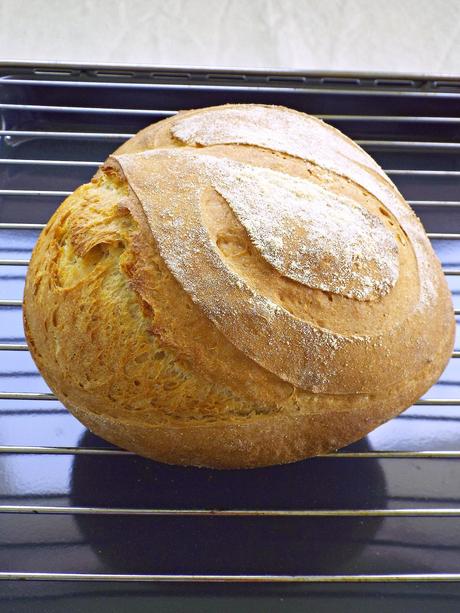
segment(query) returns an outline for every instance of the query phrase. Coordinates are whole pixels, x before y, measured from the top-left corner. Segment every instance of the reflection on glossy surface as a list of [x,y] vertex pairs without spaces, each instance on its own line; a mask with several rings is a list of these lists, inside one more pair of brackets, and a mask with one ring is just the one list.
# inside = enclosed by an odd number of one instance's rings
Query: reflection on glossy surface
[[[351,561],[374,535],[381,522],[381,518],[348,518],[345,522],[339,518],[231,518],[213,517],[97,518],[82,515],[75,518],[87,541],[102,558],[109,572],[143,573],[148,572],[285,573],[289,574],[337,572]],[[101,505],[115,507],[191,509],[295,509],[334,508],[384,508],[386,496],[383,473],[377,462],[372,460],[362,465],[359,477],[360,482],[351,499],[351,489],[343,488],[343,482],[352,483],[355,477],[352,462],[332,461],[322,466],[315,460],[285,466],[247,471],[219,471],[204,469],[174,467],[140,459],[128,464],[119,463],[117,471],[111,457],[77,456],[74,461],[71,486],[71,501],[74,506]],[[89,433],[84,436],[81,446],[92,446],[95,438]],[[360,448],[364,450],[370,449],[364,440]]]
[[74,583],[30,583],[26,585],[28,594],[24,597],[24,585],[19,582],[8,582],[4,585],[5,601],[13,613],[35,613],[37,602],[45,613],[98,613],[102,611],[140,613],[158,611],[170,613],[253,613],[297,613],[305,611],[322,613],[456,613],[460,597],[460,584],[432,584],[414,583],[410,584],[342,585],[280,585],[272,584],[250,585],[229,585],[133,584],[121,584],[107,583],[82,585]]

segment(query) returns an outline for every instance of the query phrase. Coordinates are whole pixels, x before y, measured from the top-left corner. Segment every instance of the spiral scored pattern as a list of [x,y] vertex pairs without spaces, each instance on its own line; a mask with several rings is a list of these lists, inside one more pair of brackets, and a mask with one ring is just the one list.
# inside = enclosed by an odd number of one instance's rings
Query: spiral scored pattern
[[[260,107],[239,105],[190,112],[163,123],[158,130],[142,133],[110,159],[121,168],[133,193],[141,204],[164,261],[179,283],[225,336],[245,354],[269,372],[304,390],[335,394],[368,393],[417,375],[434,350],[434,338],[445,331],[446,321],[437,309],[445,309],[447,290],[440,268],[420,223],[383,171],[363,150],[334,129],[309,116],[277,107]],[[294,302],[282,298],[288,292],[295,295]],[[227,248],[222,249],[219,242],[224,236]]]

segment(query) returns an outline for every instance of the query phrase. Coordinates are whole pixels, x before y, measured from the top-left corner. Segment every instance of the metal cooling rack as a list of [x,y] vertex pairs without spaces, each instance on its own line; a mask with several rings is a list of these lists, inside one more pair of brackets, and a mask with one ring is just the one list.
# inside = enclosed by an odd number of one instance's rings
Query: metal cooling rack
[[88,178],[113,149],[145,125],[173,114],[179,109],[231,102],[280,103],[319,116],[351,136],[377,159],[421,217],[443,265],[454,299],[457,316],[460,310],[460,79],[379,76],[222,71],[20,64],[4,64],[0,65],[0,580],[0,601],[5,611],[94,609],[104,603],[121,612],[124,606],[154,601],[165,606],[191,604],[204,612],[212,601],[223,610],[266,610],[278,604],[284,610],[299,610],[306,602],[328,610],[367,610],[375,605],[381,610],[452,610],[460,595],[460,380],[458,343],[442,379],[415,405],[356,444],[340,452],[298,464],[261,470],[221,472],[159,465],[113,447],[87,432],[57,401],[38,374],[25,345],[21,317],[21,302],[25,272],[33,245],[44,224],[63,198]]

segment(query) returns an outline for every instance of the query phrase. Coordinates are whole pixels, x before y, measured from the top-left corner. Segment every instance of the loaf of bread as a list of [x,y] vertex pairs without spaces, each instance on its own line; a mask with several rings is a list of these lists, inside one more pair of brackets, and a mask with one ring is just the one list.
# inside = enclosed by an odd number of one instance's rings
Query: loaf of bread
[[226,105],[179,113],[144,129],[110,156],[91,182],[78,188],[57,210],[38,239],[28,271],[24,299],[24,326],[30,350],[48,385],[66,407],[92,432],[124,448],[167,463],[225,468],[255,467],[290,462],[335,450],[354,441],[411,405],[437,380],[452,352],[454,333],[452,301],[441,267],[419,220],[378,164],[349,138],[314,117],[283,107],[256,105]]

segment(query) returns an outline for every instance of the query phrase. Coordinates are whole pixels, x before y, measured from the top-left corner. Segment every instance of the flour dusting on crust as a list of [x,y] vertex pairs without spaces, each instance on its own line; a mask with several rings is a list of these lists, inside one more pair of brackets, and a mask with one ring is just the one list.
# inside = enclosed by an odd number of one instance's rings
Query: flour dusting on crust
[[411,244],[416,256],[420,283],[420,299],[416,309],[431,308],[436,301],[439,293],[430,280],[434,273],[433,263],[427,255],[429,243],[418,220],[399,194],[394,185],[380,167],[367,153],[337,130],[314,117],[279,107],[242,105],[230,107],[221,107],[201,113],[195,113],[177,118],[171,128],[171,132],[176,138],[189,145],[210,146],[220,144],[254,145],[303,159],[348,178],[362,187],[384,204],[411,238]]
[[271,170],[205,156],[197,159],[208,168],[212,185],[228,203],[244,227],[261,255],[283,275],[310,287],[360,300],[372,300],[387,294],[397,281],[399,268],[398,261],[398,248],[393,235],[377,217],[358,204],[344,197],[340,197],[311,182]]
[[[281,378],[305,389],[328,391],[331,385],[335,386],[333,361],[335,354],[353,342],[349,339],[292,316],[287,310],[259,292],[229,267],[222,258],[203,224],[200,205],[202,195],[228,166],[221,159],[187,150],[157,150],[131,155],[123,155],[115,157],[126,176],[132,189],[139,199],[162,256],[171,272],[185,290],[224,334],[249,357]],[[237,173],[246,166],[235,162],[230,162]]]
[[320,159],[332,166],[337,155],[371,168],[383,176],[383,172],[376,162],[354,143],[340,134],[332,127],[313,117],[295,112],[291,110],[267,106],[249,107],[243,105],[239,108],[221,108],[176,119],[171,128],[172,134],[181,141],[190,145],[212,146],[218,144],[244,144],[262,147],[308,160]]
[[[372,392],[380,373],[366,370],[365,365],[380,355],[381,336],[385,334],[388,378],[397,380],[402,367],[399,351],[405,332],[397,327],[389,333],[363,335],[339,333],[329,328],[327,319],[314,321],[292,314],[280,297],[264,294],[263,285],[253,286],[251,276],[238,273],[223,256],[211,235],[202,205],[210,187],[220,194],[243,226],[261,256],[283,274],[313,287],[316,279],[319,288],[349,296],[353,300],[370,300],[389,293],[399,277],[399,251],[386,221],[351,199],[332,193],[312,182],[277,171],[212,155],[212,148],[205,151],[180,147],[114,156],[142,207],[162,258],[177,281],[222,333],[247,356],[272,373],[298,387],[316,392],[340,394]],[[418,221],[392,184],[381,175],[358,149],[358,161],[342,153],[333,155],[330,164],[324,163],[328,153],[323,151],[316,163],[356,183],[375,196],[398,221],[413,246],[420,273],[424,274],[425,262],[430,260]],[[435,298],[438,288],[421,284],[414,308]],[[359,367],[350,375],[350,360]],[[332,133],[326,140],[339,140],[338,134]]]

